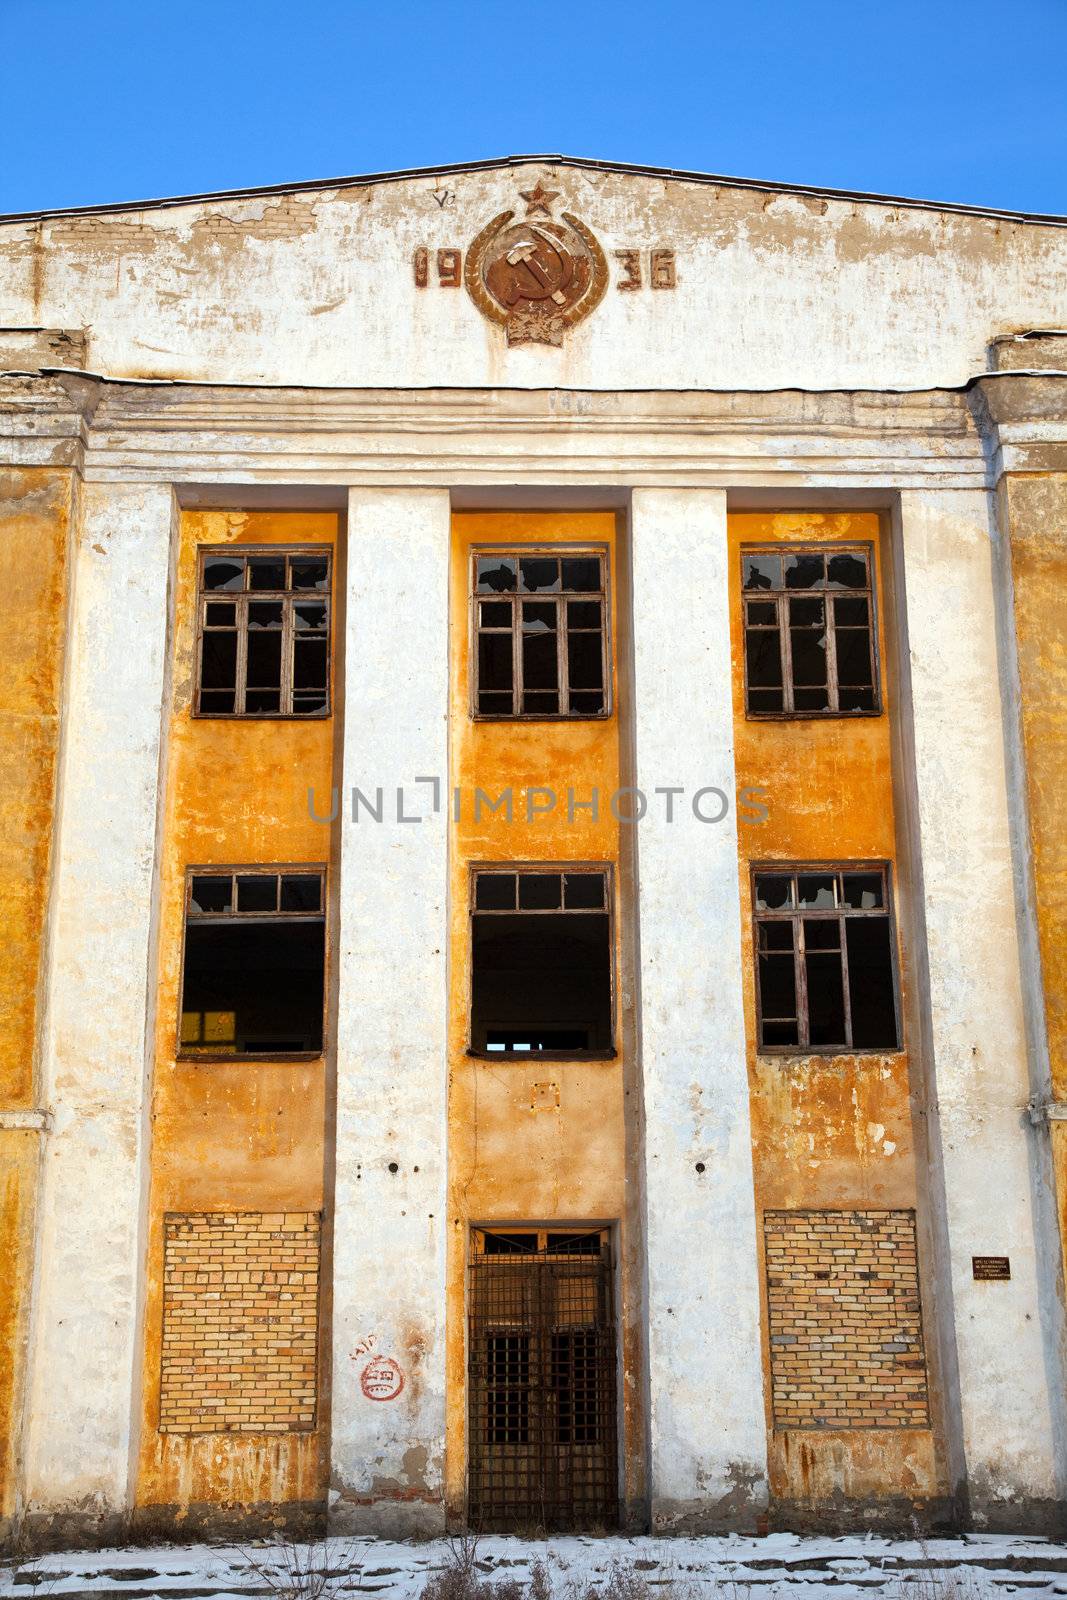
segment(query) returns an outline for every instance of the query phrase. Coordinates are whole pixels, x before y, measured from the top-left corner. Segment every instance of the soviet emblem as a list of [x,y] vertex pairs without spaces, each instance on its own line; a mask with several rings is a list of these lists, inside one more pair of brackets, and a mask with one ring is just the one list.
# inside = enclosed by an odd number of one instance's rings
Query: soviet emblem
[[[549,207],[555,195],[538,187],[524,195],[528,214],[525,222],[514,222],[514,210],[501,212],[478,234],[467,252],[463,278],[469,295],[483,315],[505,328],[508,344],[534,343],[561,346],[565,332],[591,313],[602,300],[608,284],[608,265],[603,251],[590,229],[572,213],[563,212],[559,221],[551,219]],[[545,219],[531,220],[532,212],[545,212]]]

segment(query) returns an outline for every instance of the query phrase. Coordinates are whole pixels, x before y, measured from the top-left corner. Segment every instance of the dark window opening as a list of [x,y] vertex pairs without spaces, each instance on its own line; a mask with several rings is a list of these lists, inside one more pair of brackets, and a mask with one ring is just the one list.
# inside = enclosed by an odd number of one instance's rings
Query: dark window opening
[[744,618],[746,709],[751,717],[833,716],[877,713],[880,709],[871,570],[872,554],[867,547],[844,549],[834,546],[814,549],[783,546],[771,551],[745,550],[741,553]]
[[327,715],[329,709],[330,597],[330,551],[277,549],[265,553],[233,549],[201,552],[198,603],[199,648],[196,711],[200,716],[310,717]]
[[599,717],[608,711],[608,692],[606,556],[596,553],[568,556],[558,552],[531,553],[475,554],[472,598],[475,640],[473,704],[475,716],[493,718]]
[[470,1045],[473,1053],[519,1057],[536,1054],[578,1056],[613,1052],[612,961],[612,928],[605,871],[549,871],[534,869],[527,871],[480,870],[474,874],[472,901],[472,993]]
[[895,1050],[899,1044],[888,875],[887,867],[851,868],[754,868],[753,883],[759,1039],[760,1049],[832,1053],[856,1050]]
[[196,872],[189,875],[185,930],[180,1048],[183,1056],[318,1054],[323,1046],[325,932],[322,871],[259,872],[248,869],[236,873]]

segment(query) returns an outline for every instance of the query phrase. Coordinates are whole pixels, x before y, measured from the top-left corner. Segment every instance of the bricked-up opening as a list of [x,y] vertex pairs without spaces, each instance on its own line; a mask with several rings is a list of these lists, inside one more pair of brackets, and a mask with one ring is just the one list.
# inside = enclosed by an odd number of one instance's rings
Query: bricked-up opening
[[926,1370],[922,1330],[914,1213],[904,1209],[766,1211],[764,1223],[774,1426],[783,1429],[925,1427],[929,1425]]
[[272,1213],[171,1213],[164,1217],[164,1282],[159,1431],[171,1434],[309,1432],[316,1426],[320,1217],[316,1212]]
[[619,1524],[616,1403],[616,1356],[610,1235],[607,1229],[552,1232],[532,1229],[518,1231],[473,1230],[469,1275],[469,1522],[477,1531],[542,1532],[609,1529]]
[[537,866],[515,870],[477,869],[472,881],[472,981],[470,1047],[474,1054],[511,1057],[538,1056],[575,1057],[613,1054],[611,877],[606,869],[569,868],[565,870]]
[[245,1055],[276,1056],[318,1054],[323,1046],[325,935],[323,868],[195,870],[187,875],[180,1051],[185,1056]]
[[895,1050],[898,1044],[895,970],[888,869],[885,864],[774,866],[762,863],[752,869],[760,1049],[831,1053],[861,1050]]

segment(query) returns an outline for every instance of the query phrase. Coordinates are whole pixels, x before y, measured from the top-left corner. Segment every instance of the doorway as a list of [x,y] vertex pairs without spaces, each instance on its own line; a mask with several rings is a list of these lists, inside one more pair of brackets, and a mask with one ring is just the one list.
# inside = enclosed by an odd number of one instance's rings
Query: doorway
[[617,1528],[619,1520],[616,1397],[616,1339],[610,1230],[552,1228],[473,1229],[468,1293],[469,1429],[468,1518],[472,1530],[489,1532],[570,1532]]

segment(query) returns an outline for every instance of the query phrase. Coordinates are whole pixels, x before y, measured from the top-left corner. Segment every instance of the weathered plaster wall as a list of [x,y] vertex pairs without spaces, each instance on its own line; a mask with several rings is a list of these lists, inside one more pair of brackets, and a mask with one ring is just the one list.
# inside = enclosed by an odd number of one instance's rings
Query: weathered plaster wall
[[[440,1530],[444,1522],[445,1343],[447,843],[446,832],[449,500],[444,490],[359,490],[349,498],[339,916],[332,1439],[330,1527],[397,1535]],[[352,819],[352,787],[371,797],[383,790],[382,822]],[[441,809],[433,811],[429,785],[412,782],[423,774],[440,781]],[[397,788],[405,790],[404,815],[422,820],[398,823]],[[382,1390],[372,1382],[375,1370],[387,1377]]]
[[16,1509],[18,1456],[21,1437],[26,1344],[33,1263],[33,1227],[41,1137],[36,1093],[46,912],[49,899],[68,587],[68,555],[73,494],[72,474],[62,469],[0,469],[0,586],[4,595],[5,668],[0,680],[0,914],[4,952],[0,970],[0,1278],[6,1287],[0,1303],[0,1534]]
[[[639,490],[633,494],[635,739],[637,782],[650,800],[638,833],[642,1076],[645,1100],[652,1524],[661,1529],[751,1529],[759,1524],[767,1503],[766,1439],[759,1362],[759,1301],[741,982],[737,962],[740,932],[736,895],[737,824],[731,703],[725,494],[718,490]],[[707,786],[717,786],[729,808],[719,822],[698,821],[693,800]],[[666,798],[652,792],[667,785],[683,787],[668,822]],[[713,793],[699,801],[704,816],[716,816],[722,804]]]
[[[181,378],[215,382],[393,386],[464,385],[594,388],[831,388],[957,385],[985,367],[985,344],[996,334],[1063,324],[1067,229],[949,212],[536,163],[509,168],[421,177],[336,189],[0,224],[0,324],[89,330],[85,367],[116,376]],[[485,224],[505,209],[526,215],[520,193],[540,182],[593,229],[608,257],[612,279],[603,304],[556,349],[533,345],[507,348],[502,330],[484,321],[464,289],[441,287],[432,267],[427,288],[415,288],[412,257],[418,247],[466,249]],[[650,250],[676,251],[677,288],[648,288]],[[641,251],[644,288],[620,293],[629,271],[613,252]]]
[[[987,495],[964,492],[904,492],[899,505],[907,668],[913,722],[915,831],[922,870],[915,884],[928,964],[920,1004],[928,1035],[924,1047],[932,1154],[944,1176],[942,1224],[948,1259],[938,1265],[951,1311],[970,1508],[979,1526],[1055,1525],[1062,1514],[1062,1467],[1056,1456],[1060,1352],[1044,1343],[1040,1280],[1056,1244],[1042,1236],[1050,1199],[1026,1106],[1030,1092],[998,666],[990,503]],[[972,1256],[1008,1255],[1012,1278],[998,1282],[975,1281]]]
[[331,831],[308,815],[307,788],[313,786],[325,813],[332,779],[333,720],[211,720],[191,716],[195,683],[197,551],[201,545],[337,545],[338,517],[327,513],[208,513],[182,513],[175,585],[175,621],[165,803],[159,871],[159,947],[152,1089],[151,1185],[145,1253],[146,1274],[135,1501],[141,1527],[165,1526],[174,1515],[217,1518],[224,1503],[234,1514],[269,1503],[281,1509],[324,1503],[328,1393],[320,1359],[316,1431],[271,1437],[204,1433],[188,1435],[158,1432],[164,1212],[311,1212],[323,1209],[327,1093],[325,1060],[286,1063],[182,1060],[177,1051],[184,921],[185,871],[191,864],[330,863]]
[[[730,516],[730,572],[734,724],[738,786],[761,786],[769,814],[764,824],[742,824],[739,837],[739,882],[742,912],[741,962],[751,1091],[757,1210],[868,1207],[914,1210],[918,1200],[911,1062],[905,1036],[900,1050],[886,1054],[790,1057],[759,1053],[757,1039],[750,864],[757,861],[875,860],[896,864],[897,845],[891,764],[891,723],[898,710],[885,630],[885,580],[878,513],[739,513]],[[883,711],[875,717],[774,721],[749,720],[745,715],[741,548],[746,544],[852,541],[872,545]],[[907,1523],[912,1514],[942,1514],[947,1496],[946,1470],[930,1428],[797,1431],[773,1428],[769,1406],[771,1491],[779,1505],[777,1515],[794,1522],[826,1517]],[[902,989],[911,981],[909,963],[898,942]],[[767,1296],[760,1238],[761,1296]],[[764,1363],[770,1369],[764,1316]],[[937,1374],[927,1340],[927,1365]]]
[[[637,1158],[633,1109],[627,1112],[623,1086],[634,996],[625,979],[627,909],[616,880],[615,925],[616,1058],[607,1060],[496,1063],[468,1056],[470,975],[469,868],[472,862],[604,862],[619,870],[621,829],[609,803],[620,783],[618,567],[627,557],[617,542],[614,513],[499,513],[455,513],[450,568],[450,784],[461,791],[461,813],[452,828],[450,862],[448,1318],[447,1492],[450,1511],[461,1516],[466,1494],[467,1384],[465,1322],[468,1237],[471,1223],[602,1222],[613,1224],[622,1321],[618,1332],[621,1357],[622,1498],[631,1512],[644,1496],[641,1346],[626,1170]],[[613,715],[599,722],[474,722],[470,716],[470,552],[475,545],[556,544],[568,541],[608,547]],[[509,787],[513,795],[513,820],[482,807],[479,821],[473,813],[476,787],[494,800]],[[558,796],[555,808],[528,821],[527,794],[543,786]],[[577,802],[590,802],[594,787],[599,793],[599,810],[568,808],[568,788]]]
[[38,1276],[33,1313],[24,1495],[31,1526],[88,1536],[113,1533],[127,1502],[132,1411],[140,1315],[141,1217],[144,1181],[147,1053],[152,1003],[158,781],[169,632],[175,499],[166,487],[85,486],[76,540],[54,890],[51,910],[40,1092],[54,1119],[45,1144],[38,1228]]

